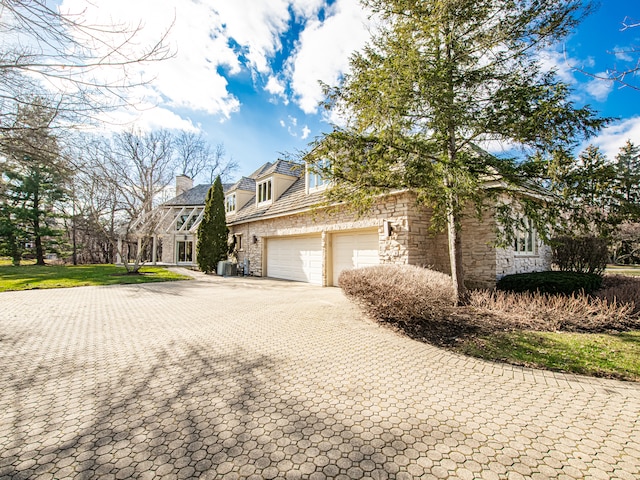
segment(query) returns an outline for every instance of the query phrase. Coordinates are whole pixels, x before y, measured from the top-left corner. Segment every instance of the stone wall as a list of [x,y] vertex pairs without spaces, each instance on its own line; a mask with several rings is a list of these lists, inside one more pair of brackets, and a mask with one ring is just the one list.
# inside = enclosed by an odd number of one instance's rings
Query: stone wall
[[[271,237],[316,234],[321,235],[324,261],[323,276],[323,285],[331,284],[329,268],[331,247],[331,233],[374,228],[378,230],[380,245],[379,252],[381,263],[412,264],[450,273],[447,237],[444,233],[434,234],[430,228],[431,211],[417,206],[414,194],[407,192],[384,197],[367,215],[360,218],[346,208],[329,211],[320,209],[298,214],[256,221],[230,226],[230,234],[242,234],[242,250],[238,252],[238,263],[243,262],[245,258],[249,258],[251,275],[262,276],[265,258],[265,240]],[[493,247],[495,236],[493,224],[490,218],[480,223],[471,212],[463,221],[463,264],[470,287],[495,285],[496,275],[496,253]],[[385,220],[390,224],[390,236],[384,233]]]
[[507,275],[518,273],[524,273],[550,270],[552,266],[552,255],[551,248],[540,241],[537,243],[536,254],[517,254],[513,248],[504,249],[500,248],[496,250],[496,277],[499,279]]
[[[262,276],[265,258],[265,241],[272,237],[319,234],[322,240],[323,256],[326,259],[330,258],[330,234],[356,230],[377,229],[380,240],[380,248],[379,252],[382,263],[395,263],[404,264],[409,263],[409,233],[407,213],[409,194],[402,194],[387,197],[377,205],[365,216],[359,217],[347,208],[325,209],[317,209],[301,213],[268,219],[259,220],[230,226],[230,234],[242,235],[242,249],[238,253],[238,263],[244,262],[245,258],[249,258],[251,275]],[[323,269],[323,285],[330,284],[329,273],[326,262]],[[385,220],[392,225],[391,235],[387,238],[382,230]]]

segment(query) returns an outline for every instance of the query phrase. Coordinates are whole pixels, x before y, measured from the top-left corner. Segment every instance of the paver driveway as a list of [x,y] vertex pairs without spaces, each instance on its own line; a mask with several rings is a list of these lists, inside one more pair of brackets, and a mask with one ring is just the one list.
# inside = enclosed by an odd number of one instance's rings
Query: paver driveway
[[217,279],[137,286],[93,287],[0,294],[0,478],[311,478],[611,478],[640,478],[640,390],[634,384],[586,379],[499,366],[461,357],[399,336],[362,318],[337,289],[258,279]]

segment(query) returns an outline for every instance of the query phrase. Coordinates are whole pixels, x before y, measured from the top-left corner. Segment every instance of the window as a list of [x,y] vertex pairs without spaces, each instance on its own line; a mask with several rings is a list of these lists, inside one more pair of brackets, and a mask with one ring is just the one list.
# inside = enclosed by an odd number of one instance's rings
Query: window
[[240,234],[235,234],[235,248],[237,251],[241,251],[243,250],[242,239],[242,235]]
[[[309,168],[309,164],[307,167],[307,182],[308,190],[316,189],[328,186],[329,180],[323,177],[321,171],[330,168],[330,163],[328,159],[324,159]],[[312,171],[317,170],[319,171]]]
[[236,208],[236,196],[235,194],[231,194],[226,197],[225,202],[225,208],[227,213],[230,213],[235,212]]
[[177,248],[176,263],[184,263],[193,261],[193,241],[177,241]]
[[529,219],[525,218],[523,221],[523,228],[516,231],[514,243],[514,249],[517,254],[530,255],[536,253],[536,233],[533,224]]
[[272,183],[271,179],[257,184],[257,193],[258,203],[262,203],[266,202],[271,201],[272,197]]
[[178,217],[176,221],[176,230],[190,230],[194,225],[197,218],[196,214],[183,214]]

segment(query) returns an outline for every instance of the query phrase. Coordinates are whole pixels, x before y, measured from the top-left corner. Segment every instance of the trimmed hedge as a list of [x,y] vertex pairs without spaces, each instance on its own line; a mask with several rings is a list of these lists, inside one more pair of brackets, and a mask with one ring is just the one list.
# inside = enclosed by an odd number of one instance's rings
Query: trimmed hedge
[[519,293],[528,292],[533,293],[537,292],[541,293],[560,294],[570,295],[576,293],[582,292],[588,294],[597,290],[602,286],[602,277],[596,274],[560,271],[546,271],[544,272],[538,272],[508,275],[504,277],[497,282],[497,289],[500,290]]

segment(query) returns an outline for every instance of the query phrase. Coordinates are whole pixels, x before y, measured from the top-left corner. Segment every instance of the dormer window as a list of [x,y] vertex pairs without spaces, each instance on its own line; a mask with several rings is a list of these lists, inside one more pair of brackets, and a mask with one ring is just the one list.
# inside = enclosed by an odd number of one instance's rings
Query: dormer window
[[258,204],[269,202],[271,202],[272,198],[272,180],[270,179],[265,181],[264,181],[257,184],[257,198]]
[[225,200],[225,209],[227,213],[231,213],[235,212],[236,208],[236,195],[235,193],[227,196]]
[[308,164],[307,169],[307,191],[313,191],[318,190],[324,188],[329,184],[329,180],[323,176],[322,171],[327,169],[330,167],[330,163],[328,159],[324,159],[317,162],[314,166],[310,167]]

